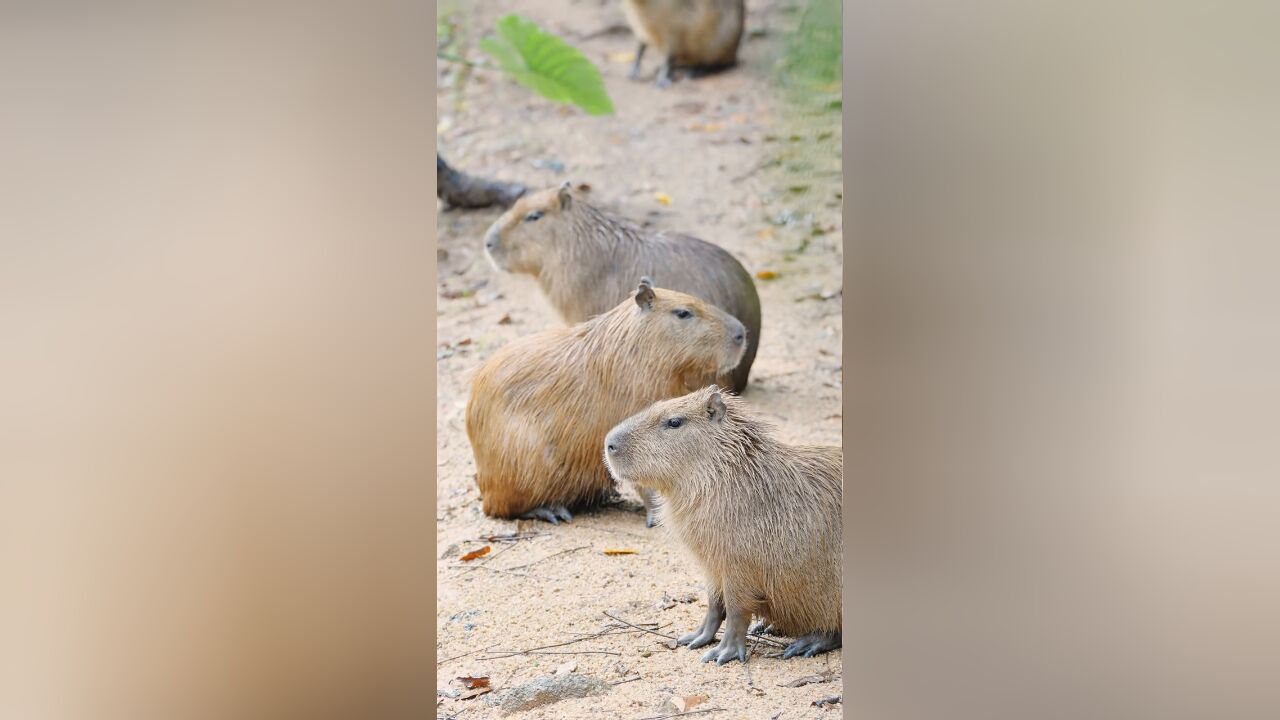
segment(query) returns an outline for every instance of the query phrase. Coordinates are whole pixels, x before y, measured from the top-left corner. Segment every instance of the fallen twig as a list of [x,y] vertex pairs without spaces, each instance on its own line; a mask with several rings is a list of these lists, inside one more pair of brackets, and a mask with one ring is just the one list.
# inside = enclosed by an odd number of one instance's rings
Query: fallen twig
[[639,719],[640,720],[664,720],[671,718],[681,717],[698,714],[715,712],[724,710],[724,708],[711,708],[677,713],[665,715],[648,717]]
[[617,681],[610,683],[610,685],[618,685],[642,679],[640,675],[636,675],[627,677]]
[[473,542],[516,542],[551,534],[544,532],[531,532],[527,533],[513,532],[515,533],[491,534],[487,536],[482,536]]
[[620,618],[616,617],[606,611],[602,613],[607,617],[628,626],[641,631],[659,636],[669,640],[676,640],[677,638],[635,625]]
[[[517,651],[498,651],[507,653],[499,657],[509,657],[518,655],[529,654],[537,651],[566,646],[572,644],[583,641],[593,639],[615,633],[609,632],[604,632],[569,640],[564,642]],[[487,659],[499,659],[498,655]]]
[[[491,572],[503,574],[509,574],[514,576],[545,580],[568,581],[568,578],[553,576],[537,575],[529,573],[515,572],[499,568],[491,568],[484,565],[475,565],[468,569],[482,569]],[[450,567],[457,568],[466,568],[466,566],[455,565]]]
[[589,549],[590,546],[581,546],[557,552],[525,564],[508,567],[503,569],[508,571],[526,567],[544,561],[553,557],[584,549]]
[[[621,656],[622,653],[612,651],[594,650],[588,650],[584,651],[522,651],[490,656],[480,658],[478,659],[486,661],[511,657],[517,655],[566,655],[597,654]],[[500,653],[504,653],[506,651],[496,651]]]
[[489,646],[452,657],[437,662],[437,666],[438,668],[444,664],[451,661],[472,655],[476,653],[483,652],[495,647],[498,643],[495,643]]

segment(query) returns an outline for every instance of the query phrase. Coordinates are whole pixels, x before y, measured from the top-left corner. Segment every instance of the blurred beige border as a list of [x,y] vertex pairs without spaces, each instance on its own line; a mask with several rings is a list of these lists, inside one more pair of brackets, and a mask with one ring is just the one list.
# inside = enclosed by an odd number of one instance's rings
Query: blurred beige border
[[423,718],[433,713],[434,583],[434,100],[433,3],[415,2],[48,3],[23,0],[0,9],[0,353],[0,718],[37,720],[278,720],[292,718]]

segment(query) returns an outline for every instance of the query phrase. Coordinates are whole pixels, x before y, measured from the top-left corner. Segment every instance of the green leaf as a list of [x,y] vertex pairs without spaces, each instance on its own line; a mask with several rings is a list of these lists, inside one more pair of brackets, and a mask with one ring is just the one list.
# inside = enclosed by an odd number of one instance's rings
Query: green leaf
[[516,81],[553,101],[575,105],[592,115],[611,114],[614,110],[598,69],[579,51],[554,35],[543,31],[534,23],[516,14],[510,14],[497,21],[496,28],[499,35],[482,39],[479,44],[480,48],[494,58],[503,70],[512,76]]

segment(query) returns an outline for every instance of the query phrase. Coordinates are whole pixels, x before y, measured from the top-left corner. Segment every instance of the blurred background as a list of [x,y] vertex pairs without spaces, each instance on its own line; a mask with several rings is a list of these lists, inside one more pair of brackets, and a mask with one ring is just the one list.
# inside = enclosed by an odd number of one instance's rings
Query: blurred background
[[[1277,715],[1280,476],[1277,460],[1280,340],[1277,336],[1276,9],[1263,4],[859,3],[845,4],[846,346],[847,548],[844,712],[875,718],[1269,718]],[[432,7],[409,3],[136,5],[7,2],[0,11],[0,600],[0,718],[415,718],[430,713],[432,466],[433,267],[431,149]]]

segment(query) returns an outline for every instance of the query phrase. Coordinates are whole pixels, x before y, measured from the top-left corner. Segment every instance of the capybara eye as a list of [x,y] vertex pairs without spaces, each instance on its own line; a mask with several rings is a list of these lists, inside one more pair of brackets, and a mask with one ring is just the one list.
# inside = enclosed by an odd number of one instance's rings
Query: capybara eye
[[527,222],[532,222],[537,220],[544,216],[542,211],[533,211],[526,215],[524,219]]
[[674,315],[678,318],[683,319],[687,319],[692,317],[692,312],[687,309],[681,308],[672,311]]
[[667,420],[666,423],[667,427],[672,428],[677,428],[681,427],[684,422],[684,418],[678,417],[674,417]]

